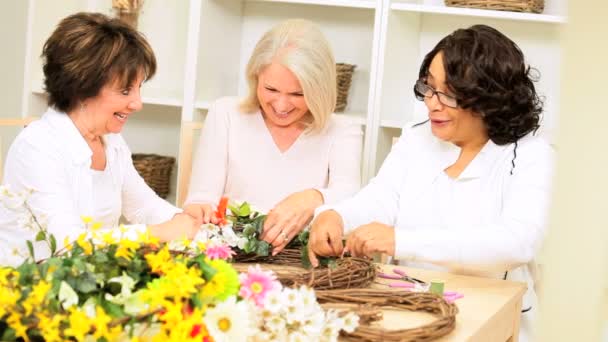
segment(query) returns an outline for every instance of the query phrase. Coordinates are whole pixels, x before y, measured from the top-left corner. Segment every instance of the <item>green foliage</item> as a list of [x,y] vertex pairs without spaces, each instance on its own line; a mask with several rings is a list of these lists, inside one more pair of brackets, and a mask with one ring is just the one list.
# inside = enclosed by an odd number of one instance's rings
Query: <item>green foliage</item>
[[[242,249],[243,253],[254,254],[258,256],[268,256],[271,251],[271,245],[266,242],[258,239],[262,233],[265,220],[267,216],[252,210],[247,202],[243,202],[240,206],[229,206],[232,214],[226,217],[233,223],[234,231],[247,239]],[[309,239],[309,229],[304,229],[293,239],[289,243],[286,248],[300,249],[302,265],[306,268],[312,267],[308,258],[308,252],[307,247]],[[320,265],[332,268],[338,267],[334,257],[318,257]]]

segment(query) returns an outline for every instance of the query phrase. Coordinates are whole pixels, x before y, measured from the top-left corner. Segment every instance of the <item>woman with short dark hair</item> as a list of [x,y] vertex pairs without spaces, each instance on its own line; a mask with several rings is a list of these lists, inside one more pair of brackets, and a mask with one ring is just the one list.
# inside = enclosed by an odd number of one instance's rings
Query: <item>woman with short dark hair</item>
[[[534,135],[542,108],[523,54],[514,42],[493,28],[481,24],[465,29],[459,29],[446,37],[424,58],[414,90],[415,96],[426,104],[429,120],[406,126],[401,137],[387,158],[377,176],[354,197],[320,211],[313,223],[310,233],[309,254],[313,265],[317,265],[316,255],[340,255],[345,250],[356,256],[369,256],[378,252],[393,256],[405,265],[443,269],[447,271],[512,279],[528,282],[528,292],[523,305],[528,311],[534,301],[535,258],[546,231],[553,165],[553,150],[544,140]],[[345,247],[342,243],[344,234],[348,234]]]
[[[136,223],[124,232],[114,231],[132,237],[145,230],[147,223],[152,234],[164,241],[186,237],[192,238],[197,230],[193,219],[159,197],[145,183],[133,166],[130,151],[120,133],[128,118],[142,108],[140,89],[142,83],[154,75],[156,68],[155,56],[149,44],[141,34],[117,19],[94,13],[78,13],[63,19],[45,43],[42,53],[45,89],[48,95],[49,108],[42,117],[25,128],[14,141],[9,150],[5,167],[5,183],[16,193],[33,189],[26,201],[38,222],[42,222],[61,245],[66,238],[72,241],[87,230],[80,217],[88,216],[102,223],[107,230],[117,227],[122,214],[129,222]],[[15,212],[0,206],[0,264],[18,264],[27,254],[26,240],[35,241],[37,230]],[[36,257],[43,258],[49,255],[49,249],[41,242],[35,242]]]

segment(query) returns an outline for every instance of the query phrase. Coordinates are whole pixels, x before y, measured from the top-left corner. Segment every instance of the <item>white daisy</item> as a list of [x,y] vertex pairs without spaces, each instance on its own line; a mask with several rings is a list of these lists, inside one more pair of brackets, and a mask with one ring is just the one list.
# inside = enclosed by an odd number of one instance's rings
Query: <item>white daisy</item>
[[284,306],[283,304],[283,300],[282,291],[280,290],[275,290],[277,291],[272,291],[268,293],[265,299],[264,304],[264,309],[269,311],[273,313],[279,313]]
[[359,316],[352,312],[348,312],[343,318],[344,322],[344,326],[342,328],[345,332],[350,333],[354,332],[354,331],[359,325]]
[[225,301],[216,305],[214,308],[208,309],[203,320],[210,334],[216,342],[231,341],[244,341],[249,337],[254,335],[256,331],[252,326],[250,319],[249,305],[243,301],[236,303],[236,296],[231,296]]

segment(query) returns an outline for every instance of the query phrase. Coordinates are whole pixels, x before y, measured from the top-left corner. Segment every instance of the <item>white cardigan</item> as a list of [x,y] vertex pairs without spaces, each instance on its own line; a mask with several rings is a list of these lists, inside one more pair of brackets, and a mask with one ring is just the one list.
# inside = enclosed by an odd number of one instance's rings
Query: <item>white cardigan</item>
[[325,203],[333,203],[354,194],[360,188],[360,173],[362,134],[360,125],[352,123],[346,118],[332,115],[325,130],[320,133],[302,133],[289,149],[283,152],[278,149],[259,111],[252,113],[242,113],[238,107],[238,98],[226,97],[218,100],[212,105],[207,115],[201,135],[193,169],[186,203],[217,203],[222,195],[228,196],[231,200],[248,202],[261,212],[266,212],[274,207],[278,202],[292,193],[312,188],[319,190],[323,195]]
[[[41,119],[32,123],[19,134],[9,149],[6,162],[4,183],[10,187],[11,191],[17,193],[29,189],[35,190],[26,200],[39,220],[44,221],[49,232],[54,234],[60,249],[66,236],[73,240],[82,233],[86,231],[81,216],[95,216],[93,172],[90,167],[92,154],[91,150],[67,114],[48,109]],[[119,205],[112,206],[117,211],[108,217],[114,217],[114,222],[103,222],[105,227],[116,227],[121,214],[131,223],[157,224],[171,219],[179,210],[159,197],[145,183],[133,166],[130,151],[120,134],[108,134],[103,137],[106,147],[107,169],[111,176],[111,185],[115,187],[120,195],[107,201],[120,201]],[[17,214],[0,205],[0,264],[17,264],[23,259],[15,255],[14,250],[27,254],[25,240],[34,241],[36,232],[24,228]],[[45,244],[38,242],[35,251],[37,259],[47,256],[49,251]],[[130,227],[130,236],[146,228],[142,225]]]
[[360,226],[377,220],[395,227],[395,257],[405,264],[442,269],[460,273],[501,277],[509,270],[509,279],[528,281],[529,287],[533,287],[535,257],[545,234],[550,199],[553,164],[553,150],[543,139],[529,135],[519,140],[514,161],[514,144],[499,146],[489,140],[475,158],[455,180],[447,177],[444,170],[457,160],[461,148],[433,137],[429,123],[414,127],[407,125],[401,137],[385,161],[377,176],[355,196],[332,207],[344,218],[346,233]]

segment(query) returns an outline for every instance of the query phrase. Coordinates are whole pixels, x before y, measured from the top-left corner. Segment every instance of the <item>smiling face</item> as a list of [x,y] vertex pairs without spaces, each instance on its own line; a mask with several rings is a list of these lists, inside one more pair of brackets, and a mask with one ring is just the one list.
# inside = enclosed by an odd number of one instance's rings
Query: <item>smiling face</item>
[[260,71],[258,77],[257,96],[263,113],[268,121],[272,124],[279,127],[290,127],[299,123],[302,118],[309,112],[300,83],[294,74],[287,68],[277,63],[272,63]]
[[131,85],[125,87],[117,80],[109,83],[102,87],[98,95],[83,101],[84,109],[77,108],[73,111],[72,118],[77,120],[82,125],[77,125],[80,129],[84,128],[88,133],[98,136],[110,133],[117,133],[121,132],[124,125],[127,121],[129,116],[142,108],[140,89],[144,80],[143,73],[134,80]]
[[[469,110],[460,108],[451,108],[445,105],[440,102],[436,94],[430,98],[425,97],[424,101],[428,109],[428,113],[431,124],[432,132],[439,139],[450,142],[458,146],[462,147],[469,144],[484,144],[488,139],[488,135],[481,115],[476,114]],[[455,96],[448,88],[446,82],[446,77],[444,69],[443,53],[439,52],[433,59],[429,67],[426,83],[428,85],[437,91],[442,92],[448,95]]]

